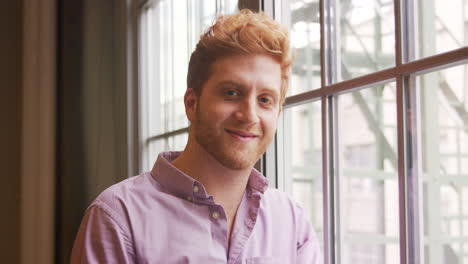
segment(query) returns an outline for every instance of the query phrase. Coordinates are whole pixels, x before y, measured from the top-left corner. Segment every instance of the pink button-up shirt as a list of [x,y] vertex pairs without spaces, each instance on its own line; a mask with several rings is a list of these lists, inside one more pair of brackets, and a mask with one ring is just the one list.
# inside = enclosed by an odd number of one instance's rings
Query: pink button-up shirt
[[103,192],[89,207],[83,219],[72,250],[71,263],[227,263],[231,264],[258,263],[299,263],[318,264],[320,260],[320,251],[318,241],[301,208],[280,191],[273,189],[267,189],[267,181],[259,172],[253,170],[236,216],[229,246],[227,235],[228,224],[225,211],[206,191],[203,185],[174,167],[171,163],[180,153],[167,151],[159,156],[151,172],[147,172],[114,185]]

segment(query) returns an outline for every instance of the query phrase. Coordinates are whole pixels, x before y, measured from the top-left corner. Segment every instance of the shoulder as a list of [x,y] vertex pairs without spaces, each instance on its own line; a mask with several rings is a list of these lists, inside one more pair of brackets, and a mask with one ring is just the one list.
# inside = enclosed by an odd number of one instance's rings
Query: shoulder
[[263,212],[269,219],[269,221],[280,221],[282,225],[287,225],[292,228],[296,228],[300,226],[306,225],[310,225],[309,221],[302,207],[295,201],[286,193],[280,190],[270,188],[266,190],[261,201],[260,205]]
[[142,174],[137,176],[131,177],[117,183],[109,187],[100,193],[94,201],[93,204],[97,202],[99,203],[103,203],[111,207],[114,207],[114,203],[118,200],[124,198],[145,181],[146,172]]
[[279,222],[281,222],[281,226],[285,227],[289,230],[295,230],[294,236],[295,237],[298,255],[298,260],[301,259],[298,263],[303,263],[307,262],[316,263],[320,263],[319,259],[320,257],[320,248],[317,236],[307,216],[307,212],[304,211],[302,207],[287,194],[285,192],[275,189],[268,189],[264,195],[264,201],[262,205],[265,209],[271,215],[273,211],[274,216],[269,218],[272,221],[278,221],[275,226],[278,226]]
[[264,193],[265,198],[271,200],[287,202],[288,203],[293,202],[289,196],[288,194],[283,191],[273,188],[268,188]]
[[148,171],[137,176],[134,176],[117,183],[109,187],[99,194],[89,207],[88,211],[94,208],[98,208],[111,216],[117,220],[122,220],[121,218],[125,216],[128,212],[129,207],[132,207],[136,204],[140,203],[143,198],[156,188],[160,188],[156,181],[155,182]]
[[277,189],[270,188],[265,191],[264,195],[264,199],[262,199],[262,205],[266,206],[267,207],[274,207],[284,212],[284,210],[289,211],[295,215],[299,213],[302,213],[303,210],[301,206],[296,202],[286,193],[282,191]]
[[135,255],[133,244],[134,240],[129,220],[131,201],[133,194],[139,188],[147,181],[144,174],[124,180],[113,185],[102,192],[91,204],[86,211],[75,239],[74,245],[72,250],[71,263],[132,263]]

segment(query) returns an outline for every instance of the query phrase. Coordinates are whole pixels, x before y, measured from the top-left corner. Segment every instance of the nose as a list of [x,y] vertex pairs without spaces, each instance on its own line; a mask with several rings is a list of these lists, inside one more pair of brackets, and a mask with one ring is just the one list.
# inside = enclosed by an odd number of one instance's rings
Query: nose
[[235,117],[237,120],[247,124],[254,124],[259,122],[259,120],[257,108],[257,103],[256,98],[252,98],[248,97],[250,98],[245,98],[245,99],[242,103],[238,105],[238,108],[235,113]]

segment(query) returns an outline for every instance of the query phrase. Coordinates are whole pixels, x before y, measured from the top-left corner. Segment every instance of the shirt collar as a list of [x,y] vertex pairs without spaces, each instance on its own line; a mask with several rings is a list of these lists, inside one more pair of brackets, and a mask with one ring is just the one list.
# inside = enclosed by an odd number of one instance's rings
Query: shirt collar
[[[208,193],[202,184],[172,165],[172,162],[182,153],[174,151],[172,152],[164,152],[160,153],[151,171],[152,177],[170,193],[178,197],[185,199],[209,199]],[[253,169],[249,177],[247,188],[249,192],[257,192],[264,193],[268,186],[268,181],[262,174],[255,169]]]

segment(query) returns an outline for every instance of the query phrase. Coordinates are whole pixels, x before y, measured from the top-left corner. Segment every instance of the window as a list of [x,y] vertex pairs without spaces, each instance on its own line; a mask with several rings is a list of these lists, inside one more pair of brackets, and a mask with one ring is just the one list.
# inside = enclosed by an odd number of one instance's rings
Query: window
[[311,220],[324,246],[324,263],[435,263],[464,263],[468,261],[467,175],[468,117],[468,63],[466,1],[453,1],[448,6],[446,1],[340,0],[282,1],[281,10],[274,15],[291,28],[292,44],[298,55],[292,71],[291,89],[284,105],[285,109],[276,144],[278,152],[267,152],[267,160],[276,160],[277,174],[268,178],[278,178],[277,187],[288,191],[310,214]]
[[[325,264],[401,263],[435,264],[468,262],[468,46],[468,1],[418,0],[262,0],[260,8],[290,28],[292,45],[296,52],[288,93],[275,140],[262,161],[262,168],[272,186],[286,191],[306,210],[322,245]],[[234,12],[249,1],[178,1],[156,0],[142,6],[140,32],[140,64],[142,169],[149,169],[161,150],[180,150],[185,146],[188,131],[183,104],[183,98],[188,60],[201,32],[217,15]]]

